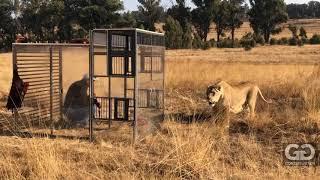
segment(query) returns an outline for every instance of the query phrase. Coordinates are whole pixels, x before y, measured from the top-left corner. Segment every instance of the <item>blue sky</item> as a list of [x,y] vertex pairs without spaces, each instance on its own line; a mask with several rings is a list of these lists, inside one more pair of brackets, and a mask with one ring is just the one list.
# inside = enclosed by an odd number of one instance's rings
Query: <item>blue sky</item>
[[[135,10],[137,9],[138,1],[136,0],[123,0],[124,2],[124,6],[125,10]],[[162,5],[166,8],[172,7],[171,6],[173,1],[174,2],[176,1],[174,0],[162,0]],[[285,0],[286,3],[305,3],[309,2],[309,0]],[[191,4],[191,0],[187,0],[187,1],[189,5]]]

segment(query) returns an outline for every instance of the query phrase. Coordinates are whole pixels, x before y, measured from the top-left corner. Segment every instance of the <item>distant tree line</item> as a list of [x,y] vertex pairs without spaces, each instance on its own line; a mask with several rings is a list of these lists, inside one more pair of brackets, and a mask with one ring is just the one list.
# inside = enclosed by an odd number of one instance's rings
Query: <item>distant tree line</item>
[[287,12],[288,14],[290,19],[295,19],[312,18],[320,18],[320,2],[318,1],[310,1],[309,3],[305,4],[288,4],[287,7]]
[[[168,48],[209,48],[214,46],[221,47],[237,47],[242,45],[240,44],[254,44],[248,38],[254,38],[254,40],[262,43],[269,42],[270,36],[281,32],[280,24],[285,22],[288,20],[288,16],[286,12],[286,5],[283,0],[249,0],[250,7],[246,4],[244,0],[191,0],[196,7],[191,9],[185,5],[185,0],[176,0],[176,5],[168,9],[167,14],[168,17],[165,24],[164,29],[166,33],[167,45]],[[241,40],[235,39],[235,32],[237,28],[240,28],[245,20],[248,20],[254,32],[251,36],[250,33]],[[208,35],[212,27],[213,23],[217,37],[213,39],[208,39]],[[231,37],[226,37],[226,32],[231,32]]]
[[[96,28],[136,27],[153,31],[157,29],[155,24],[164,23],[163,30],[165,31],[166,43],[166,47],[170,49],[187,48],[236,47],[243,47],[249,49],[257,44],[262,44],[269,43],[271,35],[282,32],[281,24],[287,22],[289,17],[294,18],[315,17],[319,17],[319,2],[313,1],[303,5],[291,4],[287,6],[283,0],[250,0],[248,5],[245,0],[192,0],[195,8],[188,7],[185,0],[175,0],[173,5],[165,10],[161,5],[161,0],[138,0],[139,4],[137,11],[124,11],[122,1],[118,0],[0,0],[0,49],[10,49],[12,43],[16,39],[16,35],[19,34],[26,37],[28,42],[69,42],[76,38],[87,38],[89,30]],[[253,33],[248,33],[240,39],[235,38],[235,31],[241,27],[244,21],[249,21],[250,25],[253,29]],[[209,33],[212,32],[213,27],[216,33],[215,38],[209,39]],[[225,34],[230,32],[230,37]]]
[[123,11],[123,6],[122,1],[118,0],[0,0],[0,49],[10,49],[12,43],[15,39],[17,34],[27,37],[27,42],[69,42],[73,39],[78,38],[84,38],[88,36],[88,31],[95,28],[132,27],[138,27],[150,30],[155,30],[154,25],[159,20],[163,19],[164,13],[164,9],[159,4],[160,1],[156,0],[139,0],[139,10],[135,12],[127,12]]

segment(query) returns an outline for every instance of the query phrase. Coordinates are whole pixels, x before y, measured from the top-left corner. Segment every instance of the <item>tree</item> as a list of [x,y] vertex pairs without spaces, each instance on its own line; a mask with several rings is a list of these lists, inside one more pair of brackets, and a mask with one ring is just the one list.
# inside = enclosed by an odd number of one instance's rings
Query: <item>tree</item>
[[297,19],[308,18],[309,14],[308,16],[308,5],[306,4],[288,4],[287,7],[287,12],[290,19]]
[[215,23],[215,27],[217,35],[217,42],[220,42],[220,37],[224,32],[226,30],[229,28],[228,23],[229,14],[228,9],[228,2],[225,0],[222,1],[218,3],[216,12],[214,16],[213,21]]
[[59,33],[58,31],[60,41],[69,41],[73,38],[77,37],[82,38],[88,34],[89,30],[96,28],[110,28],[114,26],[121,24],[124,17],[119,13],[123,8],[122,2],[119,0],[64,0],[64,4],[63,19],[59,25]]
[[282,30],[278,25],[282,23],[285,23],[288,19],[288,15],[286,11],[286,5],[284,1],[285,0],[250,0],[251,9],[248,12],[250,24],[256,34],[260,34],[264,36],[265,42],[269,42],[270,36],[272,34],[276,34],[281,32]]
[[182,48],[189,49],[193,48],[192,47],[193,38],[192,34],[193,36],[192,25],[189,23],[188,23],[184,26],[186,26],[184,30],[183,28],[184,33],[183,31],[182,42]]
[[166,47],[172,49],[177,49],[182,47],[182,45],[183,31],[181,26],[178,21],[174,19],[170,16],[166,19],[166,20],[164,28],[165,32],[166,43]]
[[97,28],[111,28],[113,24],[114,24],[119,20],[120,16],[119,11],[123,9],[122,1],[118,0],[80,0],[84,3],[81,3],[82,6],[79,12],[79,17],[78,21],[80,26],[87,31]]
[[117,21],[115,25],[117,28],[126,27],[133,27],[133,28],[137,27],[137,22],[132,12],[126,11],[128,12],[125,12],[121,14],[119,19],[118,22]]
[[172,7],[167,10],[167,15],[168,15],[175,19],[179,21],[180,24],[184,30],[185,32],[187,29],[187,27],[191,21],[191,9],[190,7],[186,7],[185,0],[176,0],[176,2],[177,4],[172,6]]
[[193,39],[192,35],[193,33],[192,29],[192,25],[190,24],[191,20],[191,8],[187,7],[186,8],[185,0],[176,0],[177,4],[168,9],[167,12],[168,16],[170,16],[174,19],[178,21],[181,26],[183,31],[182,42],[181,48],[189,49],[192,48],[192,43]]
[[246,7],[244,1],[245,0],[229,0],[228,3],[228,18],[227,23],[229,27],[230,30],[231,28],[232,46],[233,47],[234,47],[235,31],[236,28],[240,28],[242,25],[246,15]]
[[309,17],[314,18],[320,17],[320,2],[316,1],[309,1],[308,6]]
[[1,0],[0,3],[0,50],[3,49],[7,50],[7,49],[11,47],[11,43],[14,41],[16,29],[14,24],[13,19],[11,15],[14,9],[14,7],[11,0]]
[[196,7],[191,13],[192,15],[192,22],[196,30],[198,35],[202,41],[207,41],[208,34],[210,29],[210,26],[214,19],[216,10],[217,10],[218,0],[192,0],[192,1]]
[[160,5],[161,0],[138,0],[138,1],[141,5],[138,6],[139,16],[140,21],[143,22],[143,26],[148,30],[155,31],[155,24],[157,21],[158,23],[161,18],[164,12],[164,9]]
[[34,36],[34,40],[39,41],[46,41],[53,42],[57,39],[56,34],[56,29],[59,25],[63,18],[62,13],[63,15],[64,4],[63,0],[49,0],[51,1],[43,0],[23,0],[21,6],[21,21],[23,25],[24,30],[32,36]]
[[320,16],[320,2],[316,1],[309,1],[309,3],[307,4],[294,4],[292,3],[287,5],[287,11],[290,19],[294,19],[311,18],[319,18]]

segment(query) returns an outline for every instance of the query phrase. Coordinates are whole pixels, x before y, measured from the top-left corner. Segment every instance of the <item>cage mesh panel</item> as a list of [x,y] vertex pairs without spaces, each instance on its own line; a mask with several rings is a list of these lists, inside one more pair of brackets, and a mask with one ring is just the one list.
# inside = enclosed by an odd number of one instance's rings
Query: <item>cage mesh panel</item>
[[[91,104],[96,98],[102,109],[93,109],[89,126],[91,140],[93,134],[94,126],[104,123],[108,123],[110,128],[113,121],[136,121],[130,124],[134,127],[133,135],[144,136],[140,130],[145,131],[149,131],[163,120],[164,110],[163,104],[164,76],[164,36],[156,33],[135,29],[109,29],[107,30],[93,30],[91,33],[91,46],[90,63],[91,84],[92,92],[90,90]],[[105,57],[107,67],[105,73],[96,72],[95,62],[97,57]],[[105,94],[97,95],[97,88],[92,77],[99,77],[99,82],[103,78],[106,83],[104,86]],[[106,33],[103,39],[108,43],[102,43],[107,45],[105,49],[107,53],[103,54],[101,50],[97,50],[99,47],[95,41],[102,41],[96,35],[96,33]]]

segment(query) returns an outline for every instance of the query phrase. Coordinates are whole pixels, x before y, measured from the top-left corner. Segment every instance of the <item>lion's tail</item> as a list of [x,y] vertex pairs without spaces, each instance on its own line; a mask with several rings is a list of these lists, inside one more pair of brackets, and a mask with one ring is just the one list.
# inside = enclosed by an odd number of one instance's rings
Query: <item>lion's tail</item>
[[273,103],[272,100],[266,100],[264,96],[263,96],[261,91],[259,87],[258,90],[258,91],[260,95],[263,100],[264,101],[269,104]]

